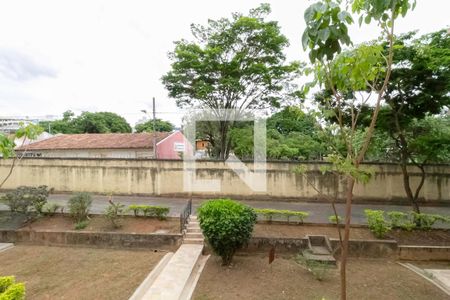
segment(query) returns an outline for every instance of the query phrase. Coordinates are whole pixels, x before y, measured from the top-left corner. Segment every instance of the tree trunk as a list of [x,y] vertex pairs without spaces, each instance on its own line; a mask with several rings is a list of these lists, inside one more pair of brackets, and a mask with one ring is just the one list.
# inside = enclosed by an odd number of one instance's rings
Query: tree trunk
[[226,121],[220,121],[220,150],[219,159],[222,160],[226,160],[228,157],[229,152],[228,141],[228,129],[229,123]]
[[402,157],[400,164],[400,165],[402,172],[404,190],[405,190],[407,197],[411,204],[413,209],[415,213],[420,213],[420,209],[418,204],[412,192],[412,190],[410,184],[410,178],[409,173],[407,169],[407,162]]
[[347,179],[346,204],[345,222],[344,235],[341,252],[340,268],[341,290],[341,300],[347,300],[346,289],[346,268],[348,253],[348,248],[350,233],[350,229],[351,215],[353,194],[353,190],[355,181],[352,177],[348,176]]
[[[402,129],[400,125],[398,112],[396,110],[394,113],[394,120],[398,136],[397,145],[400,150],[400,165],[402,172],[404,189],[406,193],[407,197],[411,204],[414,212],[420,213],[420,209],[416,198],[413,194],[411,187],[409,173],[407,169],[408,161],[409,156],[408,143]],[[418,187],[421,188],[421,185]]]

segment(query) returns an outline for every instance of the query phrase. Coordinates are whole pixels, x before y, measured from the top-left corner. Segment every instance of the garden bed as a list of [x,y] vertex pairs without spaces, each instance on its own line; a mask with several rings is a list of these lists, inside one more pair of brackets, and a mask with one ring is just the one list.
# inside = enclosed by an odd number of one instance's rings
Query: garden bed
[[25,282],[27,299],[128,299],[165,253],[159,252],[155,253],[150,251],[101,249],[19,245],[0,254],[0,276],[9,275],[15,275],[17,282]]
[[[180,233],[180,225],[178,219],[159,220],[155,218],[125,216],[120,219],[121,228],[114,228],[111,223],[111,222],[101,215],[92,215],[86,228],[76,231],[105,232],[132,233],[139,233],[143,234],[154,233],[158,233],[162,234],[169,233]],[[33,222],[26,225],[19,230],[49,231],[69,231],[74,230],[74,223],[73,219],[66,215],[56,215],[54,216],[47,216],[38,218]]]
[[[302,238],[309,234],[310,235],[326,235],[330,238],[339,238],[337,228],[332,225],[328,226],[324,225],[291,225],[269,224],[256,224],[254,228],[253,235],[255,237],[274,238]],[[444,246],[450,246],[450,230],[440,229],[434,229],[426,231],[416,230],[411,231],[401,230],[393,230],[385,236],[385,240],[395,240],[400,245],[421,245]],[[352,227],[350,233],[350,239],[357,240],[377,240],[373,234],[366,228],[358,226],[359,227]],[[343,228],[341,232],[343,235]]]
[[[337,269],[328,270],[327,277],[322,281],[318,281],[305,269],[294,261],[293,256],[277,257],[270,266],[267,255],[258,255],[244,256],[240,255],[235,257],[231,267],[222,267],[218,257],[212,256],[208,261],[202,273],[193,297],[198,300],[217,299],[339,299],[339,275]],[[348,264],[348,299],[355,299],[448,299],[447,295],[432,284],[419,276],[392,261],[383,260],[351,259]]]

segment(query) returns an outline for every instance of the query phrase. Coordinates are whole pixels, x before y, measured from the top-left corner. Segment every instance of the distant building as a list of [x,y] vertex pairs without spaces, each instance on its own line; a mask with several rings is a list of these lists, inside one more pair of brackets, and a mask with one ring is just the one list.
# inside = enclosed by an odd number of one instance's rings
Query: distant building
[[209,157],[209,152],[208,152],[211,146],[210,142],[206,140],[202,139],[197,139],[196,141],[195,158],[200,159]]
[[58,116],[48,115],[47,116],[37,117],[10,116],[0,116],[0,133],[12,134],[16,132],[21,126],[26,126],[30,124],[37,124],[42,121],[50,121],[55,120]]
[[[25,157],[46,157],[69,158],[128,158],[133,159],[154,158],[153,143],[153,133],[108,133],[106,134],[62,134],[45,140],[32,143],[26,146],[17,148],[16,151],[19,155],[23,153]],[[180,159],[185,155],[192,155],[192,147],[181,132],[177,131],[171,133],[161,132],[156,132],[156,154],[158,159]]]

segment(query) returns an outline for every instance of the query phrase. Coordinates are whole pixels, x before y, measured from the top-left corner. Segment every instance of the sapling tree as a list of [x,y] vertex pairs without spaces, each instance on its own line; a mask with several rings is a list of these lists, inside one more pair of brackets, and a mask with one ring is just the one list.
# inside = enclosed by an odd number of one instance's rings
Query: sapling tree
[[34,140],[40,135],[43,131],[41,127],[33,124],[28,124],[30,125],[20,127],[15,134],[9,137],[0,132],[0,150],[1,158],[7,159],[12,158],[11,164],[7,173],[4,178],[0,178],[0,190],[12,174],[14,169],[26,153],[26,148],[19,157],[15,152],[14,149],[16,145],[14,141],[15,138],[22,139],[22,142],[20,146],[24,146],[27,141]]
[[[328,114],[333,114],[337,120],[336,132],[345,147],[344,151],[337,151],[328,157],[331,164],[326,171],[332,172],[344,177],[346,182],[346,197],[344,228],[344,234],[341,245],[340,270],[341,284],[341,299],[347,299],[346,288],[346,267],[348,250],[354,183],[366,183],[370,178],[371,172],[360,165],[363,160],[370,144],[379,112],[388,84],[392,70],[394,50],[394,27],[395,21],[400,15],[405,16],[408,10],[414,5],[414,1],[402,0],[356,0],[346,2],[345,9],[340,1],[323,0],[313,4],[305,12],[306,28],[302,37],[303,48],[309,50],[309,57],[312,64],[315,77],[314,83],[329,91],[329,95],[324,100],[323,113]],[[348,25],[353,24],[353,17],[347,10],[351,8],[352,12],[359,15],[359,24],[376,22],[381,32],[381,39],[386,41],[387,54],[385,54],[382,47],[375,43],[362,44],[350,50],[342,52],[343,46],[352,44],[348,31]],[[369,125],[364,128],[359,127],[359,112],[356,108],[367,104],[374,101],[374,107]],[[344,107],[350,107],[351,118],[350,123],[344,121]]]

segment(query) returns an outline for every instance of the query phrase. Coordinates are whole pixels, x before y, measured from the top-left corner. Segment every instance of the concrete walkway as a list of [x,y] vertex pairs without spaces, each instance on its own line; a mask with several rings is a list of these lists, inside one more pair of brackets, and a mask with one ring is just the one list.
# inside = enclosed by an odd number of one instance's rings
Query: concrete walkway
[[[284,209],[302,211],[307,211],[310,215],[306,220],[307,222],[328,223],[328,217],[333,214],[330,203],[297,202],[279,201],[281,200],[271,201],[255,201],[244,200],[242,202],[256,208],[263,208]],[[178,216],[185,206],[188,199],[184,198],[153,197],[141,196],[114,196],[112,200],[126,205],[135,204],[162,205],[170,207],[170,216]],[[352,209],[352,223],[357,224],[366,224],[366,218],[364,212],[365,209],[379,209],[387,211],[401,211],[406,212],[411,211],[411,207],[407,205],[366,204],[353,204]],[[108,197],[100,195],[93,195],[93,203],[91,213],[103,213],[108,205]],[[445,207],[433,206],[422,207],[423,213],[432,213],[450,216],[450,206]],[[69,194],[52,194],[49,198],[49,202],[56,203],[67,207],[68,199],[72,196]],[[204,199],[193,199],[193,212],[204,200]],[[340,203],[336,204],[338,212],[342,217],[344,214],[344,204]],[[8,210],[6,206],[0,204],[0,210]]]
[[0,243],[0,252],[2,252],[14,247],[14,244],[12,243]]
[[450,270],[448,269],[424,269],[426,273],[427,272],[433,276],[433,280],[444,288],[449,296],[450,296]]
[[188,281],[192,274],[196,264],[200,257],[203,249],[203,245],[187,244],[180,245],[180,247],[171,258],[165,267],[144,295],[142,299],[169,300],[177,300],[182,299],[183,292]]
[[430,269],[421,267],[417,265],[410,263],[405,263],[399,262],[397,263],[407,268],[423,278],[423,279],[428,281],[432,283],[443,291],[450,297],[450,271],[447,264],[442,264],[442,268],[438,265],[439,269],[434,269],[436,268]]

